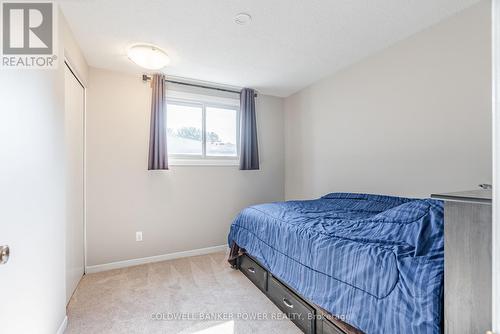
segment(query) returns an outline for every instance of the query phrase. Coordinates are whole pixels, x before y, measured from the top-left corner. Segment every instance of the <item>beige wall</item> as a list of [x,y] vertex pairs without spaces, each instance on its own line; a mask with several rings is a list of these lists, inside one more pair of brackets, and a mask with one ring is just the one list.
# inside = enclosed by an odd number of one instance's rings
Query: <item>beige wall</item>
[[491,81],[490,2],[485,1],[447,20],[293,95],[285,100],[286,199],[316,197],[332,191],[364,192],[415,196],[427,196],[431,193],[475,188],[479,183],[491,183]]
[[[281,99],[260,95],[257,100],[257,105],[262,167],[261,171],[239,171],[237,167],[199,167],[171,166],[170,171],[147,171],[147,161],[149,126],[150,88],[136,76],[91,68],[87,100],[87,262],[89,266],[117,261],[171,253],[225,244],[230,223],[237,213],[246,206],[257,203],[284,200],[283,108]],[[143,231],[143,242],[135,242],[135,231]]]

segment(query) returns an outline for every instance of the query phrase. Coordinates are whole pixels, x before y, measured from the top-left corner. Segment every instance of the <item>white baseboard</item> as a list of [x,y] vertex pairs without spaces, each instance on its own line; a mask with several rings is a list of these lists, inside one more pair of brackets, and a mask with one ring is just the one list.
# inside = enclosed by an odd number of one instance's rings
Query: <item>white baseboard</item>
[[56,333],[57,334],[63,334],[65,331],[67,327],[68,322],[68,318],[66,314],[63,320]]
[[154,256],[134,259],[114,262],[99,265],[87,266],[85,272],[88,273],[93,273],[132,266],[149,263],[175,259],[180,258],[202,255],[208,254],[216,252],[224,251],[228,249],[228,245],[219,245],[221,246],[216,246],[192,250],[173,253]]

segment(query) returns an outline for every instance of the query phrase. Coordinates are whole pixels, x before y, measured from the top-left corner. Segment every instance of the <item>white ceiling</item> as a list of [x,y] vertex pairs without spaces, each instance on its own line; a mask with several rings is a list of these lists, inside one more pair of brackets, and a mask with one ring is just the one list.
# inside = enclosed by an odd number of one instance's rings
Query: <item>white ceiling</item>
[[[63,12],[90,66],[140,74],[142,70],[126,58],[127,47],[133,43],[144,42],[155,44],[167,51],[173,61],[162,71],[168,75],[242,87],[252,87],[265,94],[287,96],[334,72],[417,32],[479,1],[477,0],[227,0],[59,0]],[[253,17],[252,22],[245,26],[236,25],[233,21],[234,16],[241,12],[247,12]]]

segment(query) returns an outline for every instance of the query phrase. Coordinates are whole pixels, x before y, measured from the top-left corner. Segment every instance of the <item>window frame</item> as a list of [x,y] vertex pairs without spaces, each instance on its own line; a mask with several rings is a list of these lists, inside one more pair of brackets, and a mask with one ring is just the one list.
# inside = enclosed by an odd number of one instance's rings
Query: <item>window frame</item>
[[[239,165],[240,153],[240,107],[235,102],[231,103],[224,101],[230,99],[222,99],[215,97],[212,100],[210,96],[198,96],[194,95],[189,97],[169,96],[167,95],[166,100],[167,116],[165,121],[167,124],[168,116],[168,105],[172,104],[176,105],[201,108],[202,113],[201,117],[202,137],[202,155],[180,154],[172,154],[168,153],[169,165],[178,166],[235,166]],[[206,141],[206,121],[207,107],[227,109],[236,112],[236,156],[207,156],[206,151],[207,142]],[[169,125],[165,124],[166,129]],[[168,140],[167,142],[167,151],[168,149]]]

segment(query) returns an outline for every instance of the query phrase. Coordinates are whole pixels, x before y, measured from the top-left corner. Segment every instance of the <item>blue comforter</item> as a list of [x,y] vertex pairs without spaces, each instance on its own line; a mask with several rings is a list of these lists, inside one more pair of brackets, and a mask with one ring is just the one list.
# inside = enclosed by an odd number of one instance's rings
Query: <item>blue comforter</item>
[[244,209],[233,222],[228,238],[230,245],[234,242],[263,264],[271,272],[310,301],[350,324],[367,333],[408,334],[439,333],[441,324],[444,262],[443,202],[429,199],[413,199],[376,195],[341,193],[333,193],[316,200],[294,201],[257,205]]

